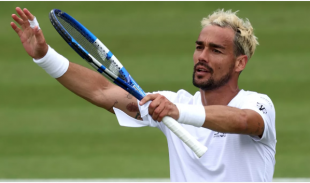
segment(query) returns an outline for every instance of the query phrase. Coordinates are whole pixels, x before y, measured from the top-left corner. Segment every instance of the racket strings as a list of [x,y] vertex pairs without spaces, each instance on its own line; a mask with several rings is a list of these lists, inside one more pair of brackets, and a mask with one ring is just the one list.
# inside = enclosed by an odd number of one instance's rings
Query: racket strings
[[61,17],[57,17],[58,20],[62,25],[67,32],[91,55],[103,65],[112,72],[123,79],[123,77],[119,72],[119,67],[114,63],[109,60],[106,59],[107,53],[103,53],[102,51],[99,51],[99,49],[87,39],[87,35],[84,35],[76,29],[76,28]]

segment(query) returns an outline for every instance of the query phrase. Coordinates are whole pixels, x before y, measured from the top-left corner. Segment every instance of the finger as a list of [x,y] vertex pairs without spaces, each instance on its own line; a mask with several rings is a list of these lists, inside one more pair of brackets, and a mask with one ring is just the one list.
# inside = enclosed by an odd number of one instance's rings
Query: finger
[[13,29],[18,35],[19,36],[21,36],[22,32],[22,30],[18,27],[17,26],[14,22],[11,22],[11,26]]
[[155,109],[153,113],[152,118],[157,121],[160,122],[161,120],[160,116],[161,116],[165,109],[165,105],[161,104],[163,105],[160,105]]
[[161,122],[165,116],[168,116],[168,112],[165,108],[162,112],[163,113],[160,113],[159,117],[158,115],[158,120],[156,121]]
[[20,17],[16,16],[18,15],[13,14],[12,16],[15,21],[21,26],[23,30],[29,27],[30,25],[26,16],[23,12],[19,7],[16,7],[16,11]]
[[17,6],[16,11],[22,19],[23,21],[27,21],[28,23],[28,19],[24,12],[21,10],[22,9],[18,7]]
[[143,105],[148,101],[150,100],[150,95],[146,95],[139,103],[139,105]]
[[24,23],[24,21],[15,14],[12,14],[12,17],[21,27]]
[[16,12],[22,11],[20,7],[17,7],[15,8]]
[[23,11],[24,13],[27,17],[27,19],[32,21],[34,18],[34,17],[30,12],[28,9],[24,8]]
[[154,100],[158,94],[149,94],[143,98],[139,103],[139,105],[143,105],[147,102],[151,100]]
[[161,105],[164,104],[162,99],[160,95],[157,95],[155,99],[151,102],[148,108],[149,114],[152,115],[153,115],[154,111]]
[[179,112],[175,104],[174,104],[170,102],[169,102],[165,104],[165,106],[164,110],[160,113],[158,117],[158,121],[162,121],[162,120],[165,116],[169,116],[175,119],[178,119],[179,117]]

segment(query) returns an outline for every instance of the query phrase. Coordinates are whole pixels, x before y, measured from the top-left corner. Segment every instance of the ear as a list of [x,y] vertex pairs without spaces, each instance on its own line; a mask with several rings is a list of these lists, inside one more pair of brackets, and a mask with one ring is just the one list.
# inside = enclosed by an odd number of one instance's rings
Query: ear
[[240,72],[245,69],[246,65],[248,61],[248,59],[246,55],[241,55],[237,57],[235,64],[235,70],[236,72]]

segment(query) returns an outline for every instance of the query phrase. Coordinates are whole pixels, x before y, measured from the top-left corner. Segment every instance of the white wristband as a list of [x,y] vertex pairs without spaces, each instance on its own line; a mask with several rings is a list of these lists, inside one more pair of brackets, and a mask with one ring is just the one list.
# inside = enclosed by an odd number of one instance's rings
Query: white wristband
[[191,125],[198,127],[202,127],[203,123],[204,125],[206,115],[205,112],[204,106],[200,105],[193,105],[183,104],[177,103],[176,105],[179,111],[179,118],[177,121],[180,123]]
[[38,26],[38,29],[40,29],[39,24],[36,18],[35,16],[34,18],[31,22],[31,20],[28,20],[29,24],[30,22],[30,26],[33,30],[35,26]]
[[69,60],[64,57],[56,52],[54,49],[49,46],[48,45],[48,50],[46,55],[42,58],[37,60],[35,59],[33,59],[33,61],[45,70],[48,74],[54,78],[58,78],[62,76],[68,69],[69,65]]

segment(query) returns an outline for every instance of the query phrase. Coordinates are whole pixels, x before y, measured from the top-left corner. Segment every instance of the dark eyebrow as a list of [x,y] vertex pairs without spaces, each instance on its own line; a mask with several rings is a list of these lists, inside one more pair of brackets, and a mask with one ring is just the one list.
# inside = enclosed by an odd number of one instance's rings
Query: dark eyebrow
[[[213,43],[209,43],[209,47],[222,49],[226,49],[225,48],[224,46]],[[204,45],[203,41],[196,41],[196,44],[199,45]]]
[[203,45],[203,41],[196,41],[195,43],[199,45]]
[[225,49],[225,47],[214,43],[209,43],[209,46],[214,48]]

